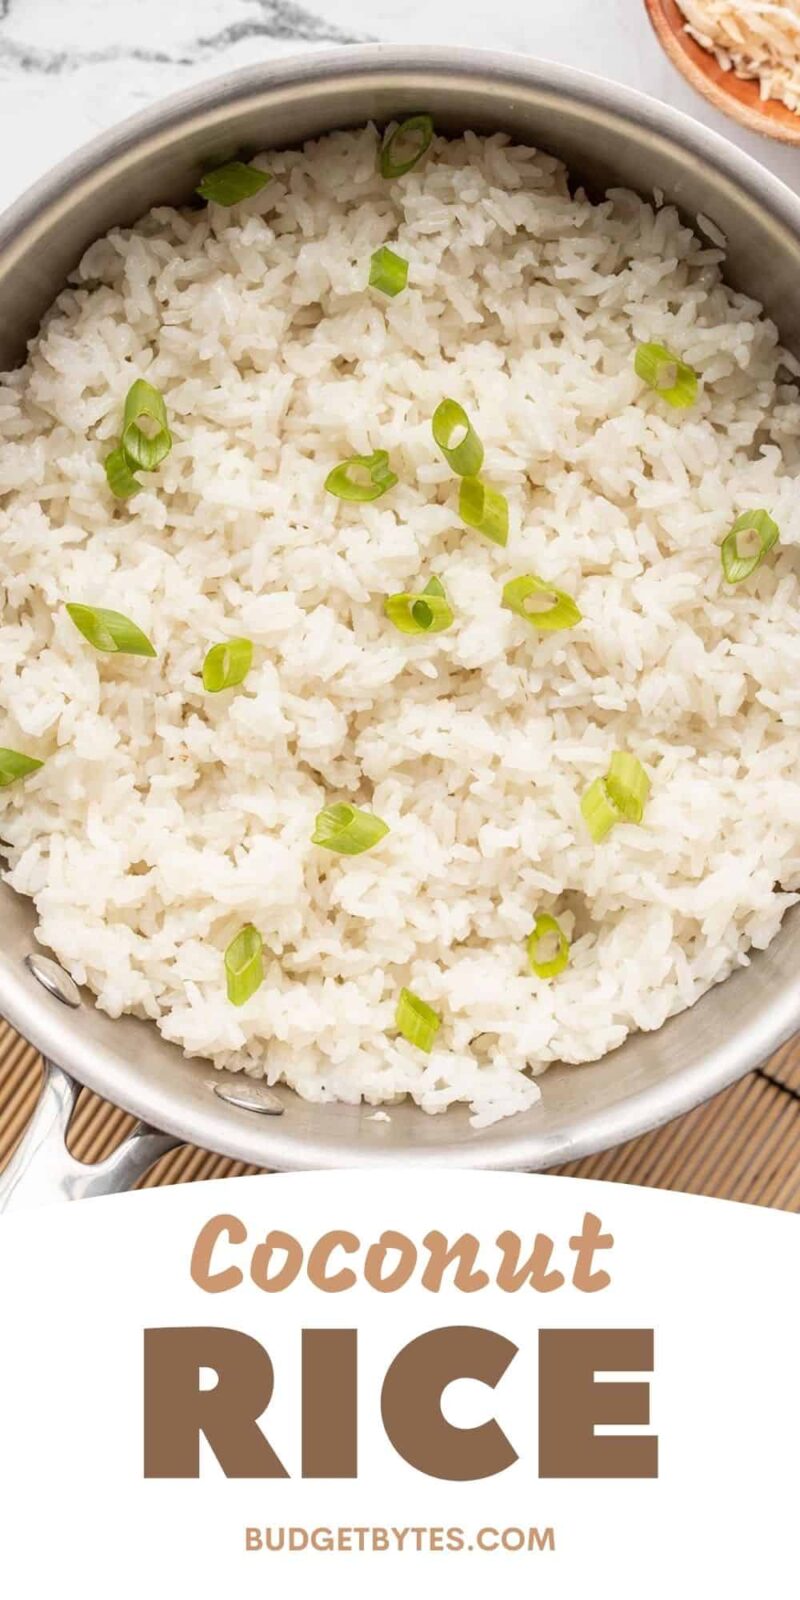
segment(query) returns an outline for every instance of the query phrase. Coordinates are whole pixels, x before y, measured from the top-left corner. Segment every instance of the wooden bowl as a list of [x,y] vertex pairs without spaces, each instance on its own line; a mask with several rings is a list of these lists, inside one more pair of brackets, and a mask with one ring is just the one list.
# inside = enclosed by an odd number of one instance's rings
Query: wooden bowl
[[800,145],[800,116],[778,100],[762,100],[757,80],[744,80],[720,66],[714,55],[702,48],[685,29],[686,19],[675,0],[644,0],[648,15],[661,44],[672,62],[690,84],[720,111],[732,117],[749,130],[792,145]]

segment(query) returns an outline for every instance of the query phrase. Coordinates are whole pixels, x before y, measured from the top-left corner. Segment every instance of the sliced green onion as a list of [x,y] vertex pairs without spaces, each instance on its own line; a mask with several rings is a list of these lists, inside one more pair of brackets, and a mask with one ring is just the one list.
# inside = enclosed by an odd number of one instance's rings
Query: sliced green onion
[[[324,487],[330,493],[343,500],[355,502],[367,502],[377,499],[398,482],[397,476],[389,467],[388,452],[378,449],[371,456],[354,456],[337,465],[327,476]],[[367,482],[363,477],[363,473],[367,473]]]
[[105,458],[104,465],[107,481],[113,493],[117,498],[126,499],[139,492],[143,486],[134,474],[122,448],[118,447]]
[[534,627],[547,631],[558,631],[571,628],[582,620],[582,614],[571,596],[533,575],[526,575],[510,581],[503,588],[502,603]]
[[488,487],[478,477],[468,476],[461,480],[459,499],[459,516],[466,525],[475,529],[498,545],[506,546],[508,537],[508,503],[504,495]]
[[207,692],[214,693],[239,685],[244,681],[252,665],[253,649],[252,641],[245,638],[235,638],[211,647],[205,657],[202,670],[203,687]]
[[[143,379],[138,379],[130,388],[125,401],[121,445],[122,452],[129,466],[135,470],[153,471],[164,459],[172,448],[172,437],[168,426],[165,402],[159,390]],[[156,426],[153,432],[145,432],[142,426],[143,421]]]
[[687,408],[694,404],[698,390],[698,376],[694,369],[663,346],[656,343],[644,343],[637,346],[634,359],[635,370],[638,376],[675,408]]
[[569,960],[569,942],[558,921],[550,915],[542,914],[537,917],[532,931],[527,940],[527,953],[530,970],[539,978],[546,979],[556,977],[567,967]]
[[649,778],[638,758],[626,752],[614,752],[608,771],[604,777],[596,779],[589,787],[581,799],[581,810],[594,842],[600,842],[617,822],[641,823],[651,786]]
[[228,207],[232,206],[257,193],[271,181],[273,176],[235,159],[211,171],[203,177],[196,191],[204,200]]
[[604,778],[596,778],[581,798],[580,808],[593,840],[599,842],[606,837],[616,823],[621,820],[619,813],[609,798]]
[[387,597],[384,603],[384,613],[399,631],[407,634],[434,633],[446,630],[453,624],[454,614],[445,596],[444,589],[438,579],[432,578],[420,595],[409,593],[400,593]]
[[23,778],[40,769],[44,765],[42,761],[11,749],[0,747],[0,788],[5,787]]
[[645,805],[650,793],[650,779],[638,758],[627,752],[614,752],[605,778],[606,790],[611,801],[626,821],[639,824],[642,820]]
[[241,1006],[258,990],[264,979],[263,942],[257,929],[251,924],[247,924],[237,934],[227,947],[224,956],[228,1000],[234,1005]]
[[326,807],[318,813],[311,842],[337,853],[356,856],[372,848],[390,831],[388,825],[374,814],[345,803],[336,803]]
[[476,477],[480,471],[484,457],[483,445],[473,427],[465,410],[456,400],[446,398],[437,406],[432,419],[432,431],[434,440],[452,470],[462,477]]
[[407,284],[409,265],[407,260],[397,254],[388,247],[384,246],[372,253],[369,278],[369,285],[389,296],[394,297],[403,291]]
[[403,176],[417,165],[430,146],[434,132],[432,118],[426,114],[419,114],[404,120],[384,141],[379,154],[379,170],[382,177],[392,179]]
[[727,582],[737,584],[751,575],[761,564],[769,550],[775,545],[779,537],[779,527],[764,509],[747,511],[738,517],[721,545],[721,558],[724,575]]
[[410,1043],[426,1053],[430,1053],[441,1024],[441,1018],[430,1006],[404,987],[400,992],[396,1010],[396,1026],[401,1035]]
[[66,608],[76,627],[94,648],[104,653],[120,653],[154,657],[157,653],[147,636],[127,617],[115,611],[78,604],[67,604]]

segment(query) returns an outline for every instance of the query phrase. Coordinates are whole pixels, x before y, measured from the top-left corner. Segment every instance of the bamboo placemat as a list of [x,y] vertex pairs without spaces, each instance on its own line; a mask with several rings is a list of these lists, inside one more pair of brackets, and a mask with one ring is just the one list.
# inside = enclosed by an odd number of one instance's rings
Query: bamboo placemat
[[[565,1174],[713,1196],[800,1212],[800,1035],[766,1065],[703,1106],[660,1129],[618,1148],[556,1169]],[[35,1050],[0,1021],[0,1170],[15,1146],[35,1105],[41,1076],[41,1062]],[[131,1117],[83,1090],[71,1123],[69,1146],[79,1159],[95,1162],[111,1153],[134,1123]],[[185,1145],[163,1157],[142,1182],[144,1187],[256,1173],[258,1168]]]

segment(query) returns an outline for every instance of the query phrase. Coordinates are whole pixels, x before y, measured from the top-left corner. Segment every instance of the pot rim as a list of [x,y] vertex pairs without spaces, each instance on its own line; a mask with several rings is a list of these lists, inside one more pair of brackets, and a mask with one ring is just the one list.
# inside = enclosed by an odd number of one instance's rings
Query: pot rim
[[0,251],[13,250],[16,240],[45,212],[72,194],[105,167],[113,177],[113,166],[134,145],[146,149],[151,138],[180,127],[212,128],[233,106],[243,109],[248,101],[263,102],[272,90],[284,95],[289,91],[305,92],[312,82],[356,76],[362,81],[374,73],[377,84],[388,75],[425,79],[434,71],[454,84],[483,78],[536,91],[538,103],[546,103],[548,92],[554,105],[566,96],[647,128],[649,132],[711,161],[721,175],[765,204],[791,230],[800,236],[800,197],[783,181],[726,137],[693,117],[646,93],[598,74],[520,53],[460,46],[456,55],[446,46],[398,46],[378,43],[349,46],[269,58],[263,64],[222,73],[168,96],[103,131],[36,179],[0,216]]

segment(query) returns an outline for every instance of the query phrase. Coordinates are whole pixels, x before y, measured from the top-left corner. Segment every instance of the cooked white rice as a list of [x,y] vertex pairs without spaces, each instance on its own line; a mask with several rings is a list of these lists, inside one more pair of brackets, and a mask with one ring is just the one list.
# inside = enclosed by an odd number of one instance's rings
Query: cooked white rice
[[[437,141],[422,166],[391,185],[376,175],[376,132],[365,129],[261,160],[275,182],[237,209],[162,210],[92,246],[19,370],[0,387],[2,602],[0,743],[45,758],[42,771],[2,792],[0,831],[10,845],[10,883],[37,903],[39,937],[112,1015],[143,1014],[185,1049],[323,1100],[389,1102],[408,1093],[428,1112],[467,1100],[479,1124],[530,1105],[540,1096],[533,1078],[553,1061],[588,1062],[685,1007],[772,939],[800,881],[800,631],[798,627],[800,408],[771,323],[720,280],[721,255],[675,215],[619,190],[592,205],[555,160],[497,138]],[[486,446],[484,477],[509,497],[512,530],[505,551],[458,524],[457,482],[432,443],[430,417],[445,394],[463,402]],[[103,469],[132,379],[145,375],[165,393],[175,441],[167,461],[126,506],[111,500]],[[578,803],[615,748],[636,753],[653,781],[643,826],[618,825],[600,846],[591,842]],[[570,633],[540,634],[499,605],[503,582],[532,571],[575,596],[586,620]],[[309,843],[317,810],[341,798],[374,808],[392,830],[373,852],[347,860]],[[740,510],[770,509],[782,540],[754,577],[734,590],[722,582],[719,543]],[[119,609],[152,637],[158,661],[95,654],[64,611],[67,600]],[[702,374],[697,407],[674,412],[633,373],[634,343],[654,339],[676,350]],[[383,618],[384,596],[422,584],[440,576],[457,614],[449,633],[407,638]],[[332,464],[385,447],[401,482],[374,504],[347,506],[322,490]],[[222,953],[239,926],[252,920],[269,949],[266,983],[241,1010],[227,1002]],[[255,641],[255,666],[241,689],[208,697],[196,677],[209,644],[239,634]],[[550,983],[529,974],[525,943],[536,913],[554,912],[572,939],[570,967]],[[427,1000],[444,1018],[430,1057],[394,1034],[401,985]],[[409,291],[392,301],[364,288],[371,252],[388,240],[410,261]]]

